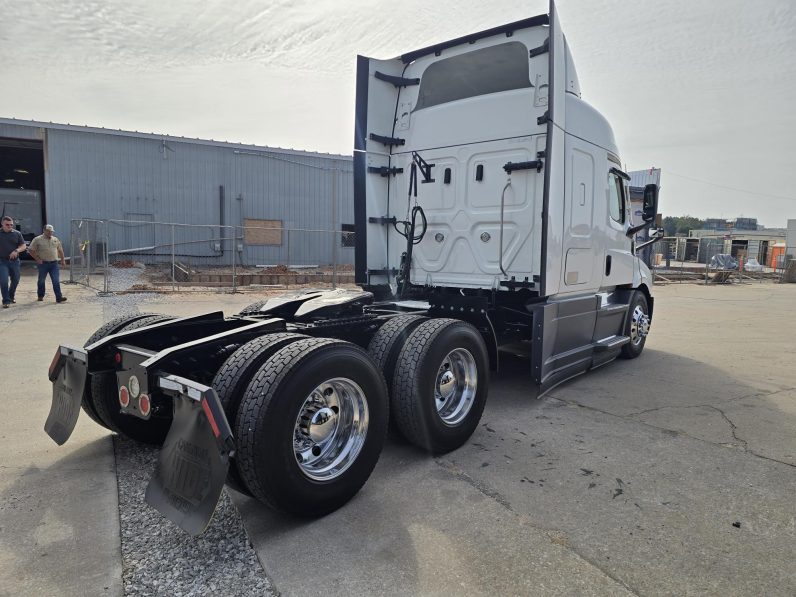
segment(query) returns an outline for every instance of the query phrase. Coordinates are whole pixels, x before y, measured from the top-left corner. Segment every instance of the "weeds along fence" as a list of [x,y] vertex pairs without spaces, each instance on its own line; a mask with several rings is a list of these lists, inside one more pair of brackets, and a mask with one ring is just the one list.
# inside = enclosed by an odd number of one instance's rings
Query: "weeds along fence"
[[766,241],[733,239],[718,235],[698,238],[684,237],[666,237],[641,250],[641,256],[650,267],[655,281],[660,283],[681,282],[692,282],[708,284],[725,283],[746,283],[770,281],[777,282],[796,282],[796,247],[787,247],[784,242],[780,243]]
[[301,286],[334,287],[353,283],[355,232],[339,230],[317,230],[277,227],[255,227],[183,224],[125,220],[76,219],[71,222],[69,255],[70,259],[70,281],[107,293],[145,291],[178,291],[215,289],[232,292],[266,288],[285,288]]

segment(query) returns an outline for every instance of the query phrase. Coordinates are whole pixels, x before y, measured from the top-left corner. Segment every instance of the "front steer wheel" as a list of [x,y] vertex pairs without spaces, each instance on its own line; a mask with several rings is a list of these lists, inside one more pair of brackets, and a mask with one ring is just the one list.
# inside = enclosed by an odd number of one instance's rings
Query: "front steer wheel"
[[636,291],[633,295],[628,310],[628,314],[625,326],[624,334],[630,338],[630,342],[624,345],[621,350],[620,357],[626,359],[633,359],[638,357],[642,353],[650,326],[650,322],[648,304],[646,297],[642,291]]
[[295,515],[311,517],[324,515],[339,508],[354,496],[368,479],[378,459],[385,441],[388,422],[387,390],[382,374],[364,351],[351,343],[323,338],[313,338],[293,342],[276,353],[263,364],[250,383],[239,408],[236,424],[237,448],[236,459],[242,480],[254,496],[272,507]]
[[459,320],[438,318],[421,323],[408,338],[397,360],[391,395],[394,420],[404,437],[414,444],[436,454],[446,453],[463,445],[476,429],[486,403],[489,379],[489,365],[487,349],[482,336],[474,326]]

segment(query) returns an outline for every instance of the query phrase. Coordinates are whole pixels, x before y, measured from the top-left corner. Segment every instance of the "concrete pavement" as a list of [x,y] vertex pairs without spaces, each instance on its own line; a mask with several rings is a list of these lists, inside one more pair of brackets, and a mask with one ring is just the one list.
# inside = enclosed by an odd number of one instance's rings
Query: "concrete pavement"
[[83,415],[79,420],[74,435],[68,443],[59,448],[43,431],[43,424],[49,411],[52,391],[45,371],[59,343],[71,343],[79,346],[102,322],[102,304],[84,300],[95,294],[69,285],[63,289],[73,303],[55,304],[51,294],[45,302],[36,302],[35,277],[24,275],[16,296],[17,303],[0,314],[0,440],[3,448],[0,454],[0,575],[0,595],[122,595],[121,564],[115,465],[110,435]]
[[561,386],[540,401],[535,400],[525,360],[507,357],[493,383],[481,426],[464,448],[434,460],[393,438],[362,494],[338,512],[313,523],[284,519],[239,496],[238,501],[245,524],[276,589],[287,595],[485,595],[490,594],[791,595],[796,593],[796,467],[796,372],[791,364],[796,335],[796,286],[754,285],[721,288],[678,284],[657,289],[655,322],[643,356],[635,361],[619,361]]

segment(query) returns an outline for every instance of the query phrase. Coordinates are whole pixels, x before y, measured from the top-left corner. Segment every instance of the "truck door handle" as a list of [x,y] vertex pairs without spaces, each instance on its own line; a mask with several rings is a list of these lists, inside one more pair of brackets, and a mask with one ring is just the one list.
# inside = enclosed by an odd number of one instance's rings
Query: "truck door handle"
[[511,172],[517,170],[536,169],[537,172],[541,172],[544,164],[542,160],[538,158],[538,160],[519,162],[510,162],[506,163],[503,167],[507,174],[511,174]]
[[609,254],[606,258],[605,269],[605,274],[606,276],[610,276],[611,270],[612,258]]

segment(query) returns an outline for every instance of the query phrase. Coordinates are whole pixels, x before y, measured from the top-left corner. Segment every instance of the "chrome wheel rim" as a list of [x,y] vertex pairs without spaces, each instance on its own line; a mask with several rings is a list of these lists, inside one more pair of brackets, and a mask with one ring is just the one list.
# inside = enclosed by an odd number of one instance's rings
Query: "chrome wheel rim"
[[443,423],[449,426],[454,426],[462,422],[470,411],[474,403],[477,389],[477,367],[473,355],[467,350],[463,348],[457,348],[448,353],[441,363],[436,376],[435,385],[435,405],[438,413]]
[[637,347],[647,335],[649,330],[650,320],[641,305],[636,305],[631,317],[630,333],[631,343]]
[[334,378],[321,383],[307,396],[300,409],[294,426],[293,443],[295,459],[304,475],[314,480],[323,481],[331,480],[343,474],[357,459],[365,442],[368,426],[368,408],[365,394],[358,384],[348,378]]

